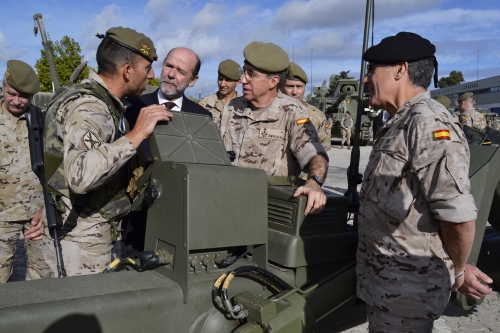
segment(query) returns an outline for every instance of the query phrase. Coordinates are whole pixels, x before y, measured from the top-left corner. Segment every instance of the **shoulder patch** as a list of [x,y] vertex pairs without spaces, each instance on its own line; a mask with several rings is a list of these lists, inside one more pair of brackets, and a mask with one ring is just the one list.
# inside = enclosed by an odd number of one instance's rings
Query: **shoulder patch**
[[310,119],[308,118],[301,118],[296,121],[297,125],[300,125],[305,124],[310,122]]
[[85,134],[84,138],[84,142],[87,148],[89,149],[93,149],[98,148],[101,144],[100,140],[99,139],[95,134],[90,131],[89,131]]
[[437,130],[433,132],[434,141],[445,140],[450,140],[450,131],[445,129],[440,129],[442,130]]

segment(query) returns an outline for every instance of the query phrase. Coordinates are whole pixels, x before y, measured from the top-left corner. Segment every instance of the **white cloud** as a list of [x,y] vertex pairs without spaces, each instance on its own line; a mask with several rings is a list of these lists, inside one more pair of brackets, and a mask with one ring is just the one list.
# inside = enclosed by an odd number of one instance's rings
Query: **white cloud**
[[[8,60],[15,59],[23,60],[29,63],[29,61],[25,59],[24,48],[21,48],[17,45],[12,45],[7,39],[2,31],[0,31],[0,49],[3,52],[0,52],[0,63],[2,63],[0,67],[6,67],[6,63],[4,66],[3,62],[7,62]],[[4,70],[0,71],[0,77],[3,76]],[[34,63],[30,65],[34,66]]]
[[125,26],[121,9],[117,4],[112,4],[105,7],[101,13],[93,17],[84,30],[83,34],[85,37],[85,41],[83,45],[82,50],[85,59],[89,58],[89,62],[95,60],[95,55],[97,48],[101,41],[96,35],[97,33],[104,34],[111,27],[120,25]]

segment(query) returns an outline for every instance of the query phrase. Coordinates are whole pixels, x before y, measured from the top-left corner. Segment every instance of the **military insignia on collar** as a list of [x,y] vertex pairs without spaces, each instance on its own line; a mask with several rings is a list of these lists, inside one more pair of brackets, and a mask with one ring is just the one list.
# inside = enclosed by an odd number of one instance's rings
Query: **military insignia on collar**
[[469,118],[466,116],[462,116],[462,120],[466,120]]
[[325,126],[325,128],[328,128],[329,126],[328,122]]
[[150,48],[149,46],[145,44],[141,44],[141,48],[140,51],[144,54],[148,56],[149,56]]
[[450,131],[445,129],[440,129],[442,130],[437,130],[433,132],[434,141],[445,140],[450,140]]
[[8,80],[10,76],[10,69],[8,66],[7,69],[5,73],[5,78]]
[[101,145],[101,141],[99,139],[95,134],[90,131],[89,131],[85,134],[84,138],[84,142],[87,148],[89,149],[93,149],[97,148]]
[[296,121],[298,126],[299,125],[305,124],[310,122],[309,118],[301,118]]

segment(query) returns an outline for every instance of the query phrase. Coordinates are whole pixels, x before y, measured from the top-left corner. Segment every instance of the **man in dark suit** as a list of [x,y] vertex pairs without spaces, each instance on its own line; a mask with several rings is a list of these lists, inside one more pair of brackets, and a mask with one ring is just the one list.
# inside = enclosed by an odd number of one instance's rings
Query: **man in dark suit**
[[[125,116],[132,130],[142,108],[155,104],[164,104],[168,110],[187,112],[205,115],[212,117],[211,113],[199,105],[188,99],[184,94],[187,87],[193,87],[198,78],[198,74],[201,66],[201,62],[197,54],[188,48],[178,47],[169,51],[164,61],[160,77],[160,88],[151,93],[142,95],[140,98],[127,100],[131,105],[126,109]],[[147,213],[147,208],[143,208],[140,212],[132,212],[122,220],[122,251],[130,250],[132,248],[136,250],[143,250]],[[149,138],[142,142],[141,148],[148,162],[152,160],[152,154],[150,148]]]

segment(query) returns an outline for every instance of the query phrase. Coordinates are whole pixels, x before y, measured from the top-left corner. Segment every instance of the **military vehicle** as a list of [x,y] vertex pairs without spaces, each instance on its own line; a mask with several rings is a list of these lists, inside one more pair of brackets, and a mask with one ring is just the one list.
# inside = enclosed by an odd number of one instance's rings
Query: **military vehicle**
[[[137,182],[139,193],[133,201],[133,210],[148,207],[147,227],[144,252],[131,251],[110,265],[104,274],[0,284],[0,332],[184,332],[200,333],[225,332],[241,333],[274,332],[339,332],[366,321],[365,306],[355,299],[355,259],[357,239],[356,187],[359,182],[359,124],[354,139],[347,197],[329,193],[325,210],[317,216],[303,216],[306,197],[291,198],[299,181],[292,178],[267,177],[264,171],[231,166],[217,129],[209,117],[177,112],[172,121],[157,125],[151,140],[154,161]],[[500,174],[495,171],[500,162],[499,146],[470,145],[471,159],[470,176],[473,195],[479,210],[473,251],[469,259],[470,265],[485,261],[484,271],[494,276],[500,271],[498,260],[499,233],[491,228],[483,239],[488,214],[492,226],[500,228],[499,215],[492,203],[500,208]],[[452,301],[465,309],[475,303],[458,294],[453,294]],[[366,38],[370,14],[365,27],[365,50],[367,43]],[[367,0],[367,14],[371,11],[372,1]],[[488,251],[479,253],[482,241]]]
[[323,87],[314,87],[313,90],[314,95],[311,99],[310,104],[317,108],[324,113],[325,113],[328,108],[333,104],[334,100],[334,99],[326,96],[328,90],[326,87],[322,86]]
[[[349,111],[350,115],[354,122],[356,122],[356,116],[358,108],[359,86],[358,80],[350,79],[339,79],[334,91],[334,103],[326,109],[326,115],[332,119],[333,121],[331,132],[333,137],[341,137],[341,123],[345,117],[346,112]],[[366,146],[372,137],[372,124],[374,117],[371,110],[366,110],[368,106],[367,100],[363,97],[363,112],[361,118],[361,139],[360,143],[362,146]],[[351,129],[351,137],[354,137],[355,125]]]

